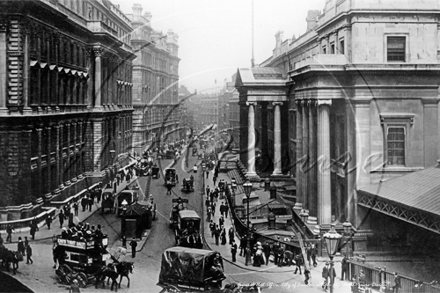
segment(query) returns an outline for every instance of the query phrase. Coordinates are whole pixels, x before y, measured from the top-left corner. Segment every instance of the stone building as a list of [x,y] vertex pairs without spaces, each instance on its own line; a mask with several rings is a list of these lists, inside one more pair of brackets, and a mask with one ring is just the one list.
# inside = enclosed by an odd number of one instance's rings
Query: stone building
[[170,29],[166,35],[153,29],[151,25],[151,14],[147,12],[142,14],[143,7],[139,4],[133,4],[133,14],[126,15],[131,19],[133,30],[131,44],[137,57],[133,62],[133,106],[134,110],[133,117],[133,149],[138,153],[142,153],[152,146],[153,142],[180,139],[179,125],[180,117],[180,112],[178,98],[178,72],[179,68],[178,47],[178,36]]
[[[276,45],[271,56],[258,67],[238,69],[236,86],[240,94],[242,132],[241,148],[248,151],[241,157],[247,164],[249,178],[257,178],[255,167],[255,147],[265,149],[273,162],[273,178],[288,174],[296,180],[297,205],[310,211],[309,223],[328,224],[349,221],[358,229],[371,229],[371,218],[380,213],[386,213],[392,203],[404,211],[415,209],[421,218],[433,212],[421,206],[402,204],[397,196],[389,197],[380,190],[382,182],[435,165],[440,153],[439,134],[439,36],[440,3],[434,0],[421,2],[399,1],[327,0],[322,14],[318,11],[310,11],[307,18],[308,30],[299,37],[284,40],[280,31],[276,35]],[[384,209],[362,198],[380,196]],[[408,222],[400,213],[392,216]]]
[[105,179],[112,167],[122,163],[123,155],[131,151],[132,137],[132,107],[131,92],[132,80],[131,63],[134,56],[131,51],[130,42],[131,22],[117,7],[107,0],[68,1],[42,0],[38,1],[0,1],[0,169],[0,187],[2,191],[0,201],[2,221],[35,215],[43,201],[56,198],[61,200],[98,181]]

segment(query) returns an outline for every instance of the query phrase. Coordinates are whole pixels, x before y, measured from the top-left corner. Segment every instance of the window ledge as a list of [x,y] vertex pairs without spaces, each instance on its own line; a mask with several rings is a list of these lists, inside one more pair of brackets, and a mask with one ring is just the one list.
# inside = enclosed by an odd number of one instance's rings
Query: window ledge
[[396,166],[391,166],[393,167],[388,166],[383,168],[378,168],[370,171],[370,173],[376,173],[383,172],[385,173],[390,172],[410,172],[419,171],[424,169],[424,167],[414,167]]

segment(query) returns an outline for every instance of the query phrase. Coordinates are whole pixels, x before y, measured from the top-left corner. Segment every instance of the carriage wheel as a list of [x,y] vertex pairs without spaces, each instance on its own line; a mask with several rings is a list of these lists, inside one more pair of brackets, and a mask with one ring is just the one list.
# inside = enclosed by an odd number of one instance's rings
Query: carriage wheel
[[82,273],[79,273],[76,277],[76,278],[78,281],[78,283],[81,288],[85,288],[87,285],[87,283],[88,279],[86,274],[81,272]]
[[62,266],[61,264],[56,272],[56,273],[61,283],[68,285],[70,284],[71,276],[71,271],[70,267],[64,264]]

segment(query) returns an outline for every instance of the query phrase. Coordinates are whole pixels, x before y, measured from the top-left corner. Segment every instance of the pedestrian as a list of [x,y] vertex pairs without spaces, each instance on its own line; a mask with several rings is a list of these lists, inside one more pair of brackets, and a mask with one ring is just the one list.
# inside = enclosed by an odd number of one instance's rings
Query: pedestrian
[[278,260],[279,255],[280,245],[278,242],[277,242],[276,241],[273,247],[274,261],[275,265],[278,265],[279,258]]
[[[73,205],[74,211],[75,216],[79,216],[78,215],[79,206],[77,202],[76,201]],[[98,202],[99,204],[99,201]]]
[[344,277],[347,278],[348,272],[348,268],[349,264],[348,262],[348,258],[346,254],[344,254],[344,256],[342,260],[341,261],[341,280],[344,280]]
[[7,236],[6,241],[7,242],[11,243],[12,241],[12,234],[14,230],[15,229],[13,229],[11,224],[9,224],[6,229]]
[[219,245],[220,229],[216,223],[215,232],[214,230],[215,244],[218,245]]
[[132,258],[135,258],[136,254],[136,251],[137,243],[134,237],[130,243],[130,244],[132,251]]
[[311,246],[309,242],[306,247],[306,252],[308,265],[311,266]]
[[211,205],[212,213],[213,216],[215,216],[216,204],[214,201]]
[[211,202],[209,199],[209,195],[208,193],[208,197],[205,201],[206,208],[207,207],[209,207]]
[[329,264],[330,263],[326,262],[324,267],[323,268],[322,273],[323,283],[322,287],[324,291],[327,291],[328,287],[329,268]]
[[60,224],[60,228],[62,228],[64,221],[64,216],[63,209],[60,209],[60,211],[58,215],[59,220]]
[[229,240],[229,244],[233,245],[232,244],[234,241],[235,243],[235,232],[233,227],[231,226],[228,232]]
[[245,236],[241,236],[239,248],[240,248],[240,252],[239,255],[241,256],[245,256],[245,250],[247,246],[247,240]]
[[401,284],[401,278],[396,271],[394,274],[394,278],[393,293],[398,293],[400,292]]
[[221,228],[224,224],[224,219],[223,214],[219,219],[219,225]]
[[92,207],[94,202],[92,198],[90,197],[87,198],[88,202],[89,212],[93,211],[92,210]]
[[38,222],[36,217],[35,216],[32,222],[32,225],[35,227],[36,231],[39,231]]
[[197,173],[197,170],[198,168],[196,163],[193,167],[193,172],[196,173]]
[[0,233],[0,246],[3,245],[4,241]]
[[35,240],[35,237],[36,229],[34,224],[31,224],[30,231],[30,235],[32,238],[32,240]]
[[209,227],[211,232],[211,236],[213,239],[214,235],[215,229],[215,224],[211,218],[209,225]]
[[263,252],[265,256],[266,262],[265,264],[268,265],[271,250],[269,242],[265,242],[263,245]]
[[81,200],[82,212],[85,212],[88,201],[86,196],[84,196]]
[[313,262],[313,266],[316,267],[317,265],[316,257],[317,253],[317,248],[315,243],[314,242],[311,246],[311,257]]
[[50,227],[53,220],[51,215],[50,214],[46,217],[45,221],[48,228],[49,231],[50,229]]
[[224,245],[225,245],[227,241],[226,238],[226,231],[224,227],[225,226],[220,226],[222,227],[221,232],[221,244]]
[[211,203],[214,202],[214,190],[212,190],[209,194],[209,198]]
[[231,247],[232,262],[236,262],[236,261],[237,245],[233,239]]
[[206,194],[209,198],[210,191],[210,189],[209,185],[207,185],[206,190]]
[[300,275],[302,274],[301,270],[301,266],[303,263],[303,259],[301,254],[297,254],[294,259],[295,261],[296,268],[294,274],[296,274],[299,269],[299,273]]
[[215,175],[213,178],[213,183],[215,186],[217,178]]
[[27,264],[29,264],[29,261],[32,265],[33,263],[33,261],[31,257],[32,257],[32,249],[29,243],[26,247],[26,254],[27,260]]
[[124,234],[122,237],[122,247],[126,248],[126,237]]
[[212,211],[211,207],[208,207],[207,212],[207,220],[208,222],[213,221],[211,219]]
[[223,218],[224,215],[224,203],[222,202],[219,208],[220,214]]
[[[26,251],[26,249],[29,244],[29,241],[27,236],[25,236],[24,243],[25,253]],[[26,253],[22,254],[25,255],[26,255]]]
[[224,205],[224,210],[225,218],[228,218],[229,207],[227,203]]
[[77,278],[76,280],[75,278],[72,282],[71,286],[69,288],[69,293],[81,293],[80,288],[78,282]]
[[206,177],[208,180],[209,176],[209,170],[206,170]]
[[73,214],[71,213],[69,213],[68,226],[70,228],[71,228],[75,226],[73,220]]
[[24,242],[23,242],[21,237],[18,237],[17,250],[17,251],[23,255],[25,255],[25,247]]

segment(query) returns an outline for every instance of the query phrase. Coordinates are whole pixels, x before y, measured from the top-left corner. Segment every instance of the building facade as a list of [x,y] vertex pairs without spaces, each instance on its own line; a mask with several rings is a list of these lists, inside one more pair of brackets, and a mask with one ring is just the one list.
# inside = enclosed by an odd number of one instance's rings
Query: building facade
[[[358,229],[370,229],[370,212],[361,201],[362,189],[380,188],[381,182],[435,165],[440,152],[439,141],[439,100],[438,93],[440,81],[437,77],[440,72],[439,55],[439,32],[438,23],[440,8],[438,1],[427,1],[415,3],[397,1],[327,0],[322,14],[312,10],[307,17],[308,31],[299,37],[283,40],[281,31],[276,34],[276,46],[271,57],[256,68],[239,69],[236,85],[240,93],[241,113],[241,124],[247,126],[247,130],[242,131],[242,148],[249,150],[242,156],[248,165],[248,176],[255,176],[255,147],[264,141],[274,147],[267,152],[273,162],[273,177],[282,174],[291,176],[296,180],[297,205],[310,211],[309,222],[321,224],[340,223],[348,220]],[[261,120],[264,125],[268,118],[274,124],[264,131],[263,125],[256,128],[256,121]],[[264,115],[265,110],[258,112],[258,108],[268,109],[268,117]]]
[[0,140],[1,168],[6,171],[0,173],[0,185],[3,192],[0,198],[1,220],[11,220],[34,215],[43,202],[53,199],[61,200],[106,177],[113,165],[121,164],[124,155],[131,151],[132,138],[132,110],[131,92],[132,80],[131,63],[134,56],[131,51],[130,43],[131,21],[110,1],[68,1],[37,1],[20,1],[13,4],[9,1],[0,1]]
[[134,51],[137,57],[133,63],[133,105],[134,109],[133,118],[133,149],[140,154],[152,147],[155,142],[180,139],[180,111],[178,97],[178,73],[179,67],[178,48],[178,35],[169,29],[166,35],[154,30],[151,26],[151,14],[147,12],[142,14],[143,7],[139,4],[133,4],[133,14],[126,15],[131,19],[133,30],[131,41]]

